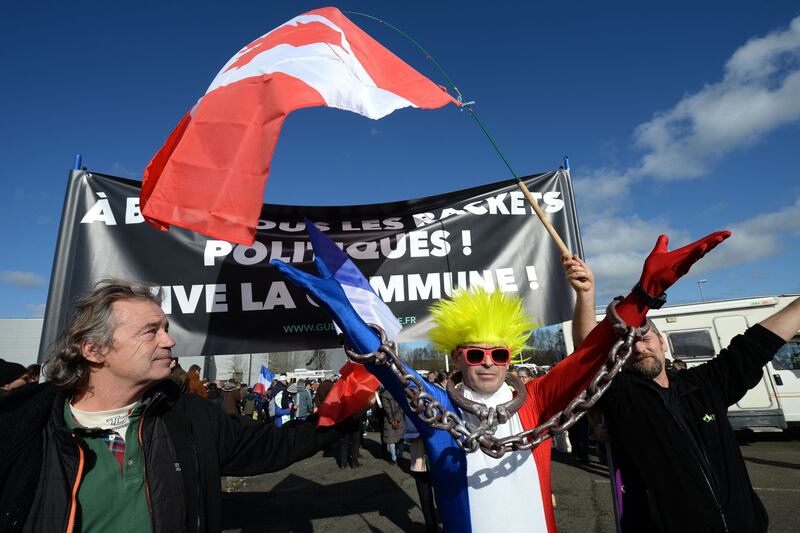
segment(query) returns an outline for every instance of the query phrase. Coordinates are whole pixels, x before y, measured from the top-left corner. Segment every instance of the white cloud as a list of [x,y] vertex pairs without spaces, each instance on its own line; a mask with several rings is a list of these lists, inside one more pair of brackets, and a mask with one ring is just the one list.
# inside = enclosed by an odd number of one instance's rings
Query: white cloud
[[577,205],[583,223],[590,223],[602,217],[607,217],[616,213],[625,206],[628,199],[628,192],[634,181],[633,175],[629,172],[622,173],[612,168],[603,168],[589,171],[585,176],[574,180],[575,194]]
[[640,162],[639,172],[660,179],[688,178],[703,175],[716,160],[735,149],[752,145],[777,128],[800,120],[800,16],[791,21],[789,28],[750,40],[734,52],[726,64],[723,79],[683,98],[670,110],[657,112],[652,120],[637,127],[634,135],[636,145],[646,151]]
[[795,203],[773,212],[760,214],[744,221],[733,223],[727,229],[731,230],[733,234],[728,240],[698,266],[697,273],[759,260],[782,252],[790,243],[791,236],[800,236],[800,198]]
[[[648,221],[635,216],[628,218],[617,217],[598,220],[586,226],[583,233],[587,259],[596,276],[598,301],[605,301],[608,297],[627,293],[639,277],[644,259],[652,249],[659,234],[667,234],[670,238],[669,250],[676,249],[704,235],[691,235],[687,230],[672,227],[666,221],[659,219]],[[782,252],[789,247],[797,245],[796,237],[800,236],[800,198],[793,203],[775,211],[760,214],[745,220],[731,223],[725,228],[732,231],[732,236],[691,269],[691,274],[698,274],[764,259]]]
[[26,304],[25,309],[34,317],[43,317],[46,309],[46,304]]
[[670,249],[687,244],[690,238],[687,231],[673,228],[666,222],[660,219],[646,221],[636,216],[627,219],[618,217],[598,220],[586,226],[583,233],[587,261],[596,276],[598,298],[603,300],[610,296],[627,293],[639,278],[644,260],[655,244],[657,237],[661,234],[667,234],[670,238]]
[[45,285],[45,280],[37,274],[31,272],[11,271],[0,271],[0,282],[2,282],[20,287],[27,288],[40,287]]

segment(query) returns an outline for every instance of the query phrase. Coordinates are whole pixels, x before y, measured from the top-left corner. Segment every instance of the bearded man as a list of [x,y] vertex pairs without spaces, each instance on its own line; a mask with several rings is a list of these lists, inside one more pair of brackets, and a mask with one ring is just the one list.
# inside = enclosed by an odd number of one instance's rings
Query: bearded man
[[[621,526],[625,532],[651,531],[678,532],[690,531],[744,533],[767,531],[769,516],[753,489],[737,442],[727,417],[727,408],[737,402],[763,378],[763,367],[800,328],[800,298],[780,311],[733,338],[729,346],[708,362],[683,370],[666,366],[667,341],[651,321],[649,331],[634,344],[631,358],[601,399],[601,409],[605,416],[615,461],[621,472],[624,487]],[[573,322],[573,337],[577,346],[594,326],[594,299],[579,298]],[[675,512],[674,495],[681,495],[681,512]]]

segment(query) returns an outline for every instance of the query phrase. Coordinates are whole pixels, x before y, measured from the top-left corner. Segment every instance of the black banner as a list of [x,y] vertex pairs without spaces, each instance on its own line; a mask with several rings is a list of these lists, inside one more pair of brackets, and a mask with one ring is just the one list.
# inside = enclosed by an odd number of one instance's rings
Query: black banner
[[[255,244],[249,247],[216,240],[177,227],[162,233],[144,222],[138,207],[140,182],[83,171],[73,171],[70,177],[52,275],[38,361],[46,360],[68,317],[70,301],[102,278],[113,277],[157,284],[165,289],[164,309],[170,320],[170,332],[178,342],[174,354],[182,356],[269,352],[333,347],[337,345],[331,320],[269,264],[272,258],[312,268],[313,254],[304,229],[303,217],[313,220],[348,253],[404,326],[399,341],[424,340],[428,326],[428,306],[435,300],[451,293],[453,287],[482,285],[490,289],[520,293],[532,318],[545,325],[569,320],[575,297],[566,281],[559,260],[560,253],[514,183],[506,181],[442,195],[394,203],[337,207],[264,205]],[[571,250],[580,252],[580,238],[569,178],[563,170],[528,177],[524,181]]]

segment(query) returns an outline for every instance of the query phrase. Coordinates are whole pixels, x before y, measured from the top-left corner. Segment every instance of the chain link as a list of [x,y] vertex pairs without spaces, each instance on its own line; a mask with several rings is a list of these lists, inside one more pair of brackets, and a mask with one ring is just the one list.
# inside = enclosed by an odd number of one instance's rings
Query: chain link
[[[387,340],[384,330],[375,324],[368,324],[380,334],[381,346],[374,353],[362,355],[355,352],[345,345],[345,352],[352,361],[363,364],[369,362],[387,366],[402,385],[411,410],[424,422],[432,428],[449,432],[456,442],[465,452],[470,453],[480,450],[493,458],[499,458],[509,451],[528,450],[537,446],[549,438],[568,430],[594,406],[631,355],[634,343],[648,331],[649,325],[638,328],[628,327],[616,314],[616,306],[622,297],[612,300],[607,309],[607,315],[618,338],[610,350],[606,361],[585,390],[581,391],[565,408],[537,427],[507,437],[499,438],[494,436],[499,423],[504,423],[517,411],[525,399],[520,398],[494,408],[467,400],[458,389],[448,386],[448,394],[461,409],[473,413],[481,423],[477,426],[462,419],[458,413],[448,410],[431,394],[426,391],[418,376],[410,372],[397,354],[395,343]],[[520,393],[520,389],[512,379],[511,385]]]

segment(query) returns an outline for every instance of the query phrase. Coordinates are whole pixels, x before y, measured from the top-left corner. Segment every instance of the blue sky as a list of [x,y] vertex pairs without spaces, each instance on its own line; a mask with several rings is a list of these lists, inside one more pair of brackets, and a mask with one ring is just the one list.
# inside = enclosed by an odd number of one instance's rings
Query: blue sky
[[[406,30],[432,52],[475,107],[520,175],[558,168],[563,155],[570,155],[586,253],[598,276],[601,300],[626,290],[637,277],[642,260],[660,232],[667,232],[678,245],[720,228],[733,229],[734,237],[670,293],[670,302],[698,300],[698,279],[707,299],[800,292],[800,181],[796,161],[800,140],[800,11],[796,2],[590,2],[342,2],[336,7],[369,12]],[[0,261],[0,317],[41,316],[45,302],[68,170],[77,151],[91,170],[136,179],[183,114],[194,103],[226,60],[245,44],[293,16],[325,4],[302,2],[16,2],[0,6],[0,64],[3,74],[0,133],[4,193],[0,199],[0,223],[4,228]],[[265,194],[270,203],[337,205],[381,202],[436,194],[507,178],[508,173],[470,117],[451,106],[435,111],[401,110],[378,122],[334,109],[305,109],[289,116],[278,144]],[[407,42],[387,28],[353,16],[357,24],[435,82],[444,83],[435,68]]]

